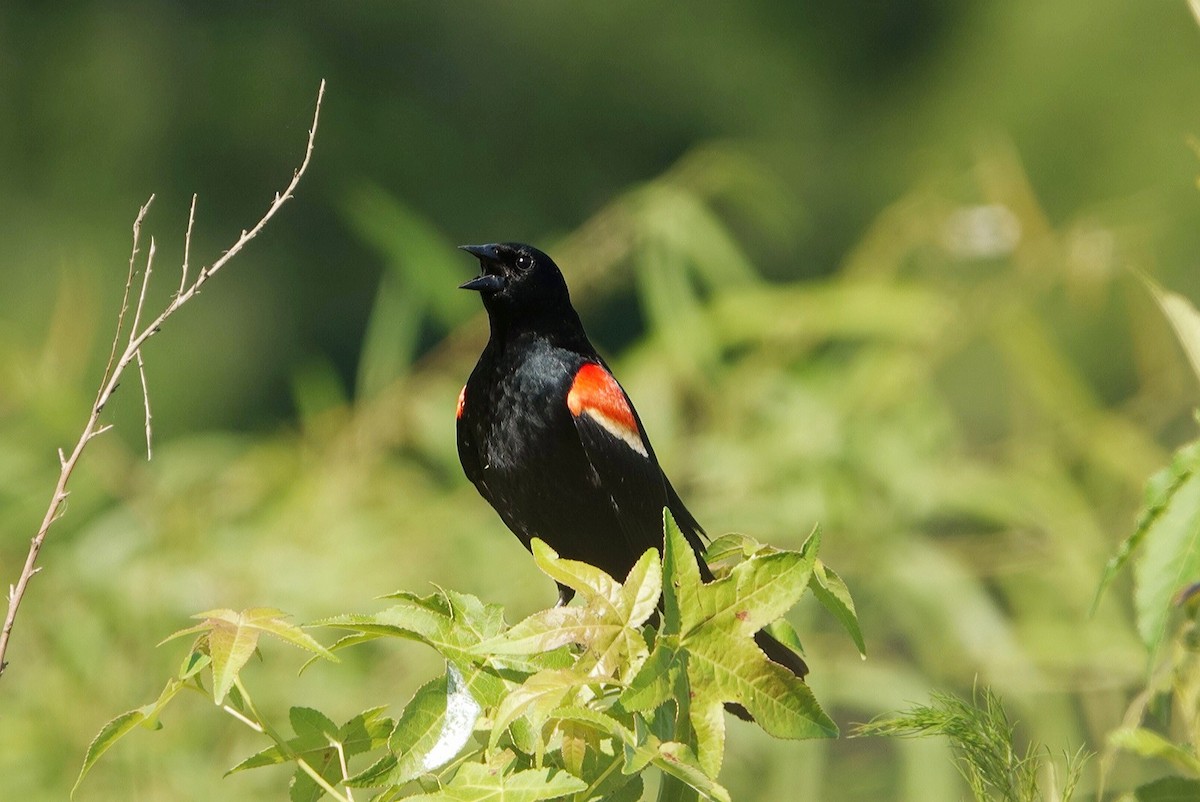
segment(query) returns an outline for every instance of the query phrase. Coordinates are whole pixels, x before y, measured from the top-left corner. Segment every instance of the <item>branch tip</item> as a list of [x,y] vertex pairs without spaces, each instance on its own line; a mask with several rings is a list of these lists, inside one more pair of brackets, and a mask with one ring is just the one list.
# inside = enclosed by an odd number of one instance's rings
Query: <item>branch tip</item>
[[[322,79],[302,161],[282,193],[276,192],[275,198],[261,218],[210,266],[201,268],[194,282],[188,286],[188,267],[197,196],[193,194],[186,233],[179,289],[174,298],[156,318],[140,329],[156,244],[152,237],[126,347],[118,360],[118,343],[125,331],[125,317],[130,305],[142,224],[155,198],[153,193],[139,209],[132,227],[132,242],[125,285],[109,356],[87,421],[76,445],[69,456],[59,447],[60,474],[40,527],[31,542],[24,566],[16,583],[9,587],[7,610],[0,632],[0,676],[8,666],[5,656],[17,613],[31,578],[42,570],[36,563],[43,542],[52,524],[66,512],[64,503],[68,496],[67,484],[87,442],[112,428],[112,423],[97,428],[100,416],[108,400],[120,385],[119,378],[131,360],[136,358],[143,391],[148,460],[151,456],[151,414],[143,360],[140,348],[150,336],[159,332],[165,320],[199,291],[201,286],[258,234],[292,194],[310,164],[325,86]],[[226,705],[227,712],[238,715]]]

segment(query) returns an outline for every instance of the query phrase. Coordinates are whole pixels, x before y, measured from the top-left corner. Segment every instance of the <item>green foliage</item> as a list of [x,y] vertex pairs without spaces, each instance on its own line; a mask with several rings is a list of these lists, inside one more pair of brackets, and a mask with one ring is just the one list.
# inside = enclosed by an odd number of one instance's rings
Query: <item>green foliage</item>
[[1081,775],[1086,756],[1082,751],[1064,755],[1064,776],[1061,790],[1053,787],[1043,792],[1041,778],[1047,768],[1045,748],[1031,744],[1022,752],[1015,745],[1015,728],[1010,722],[999,697],[990,688],[983,688],[970,703],[952,694],[934,693],[931,705],[915,707],[901,714],[896,714],[858,728],[856,735],[915,736],[940,736],[948,739],[955,753],[959,768],[977,802],[1034,802],[1047,801],[1068,802],[1073,796]]
[[[1188,776],[1166,777],[1137,787],[1129,798],[1137,800],[1195,799],[1200,791],[1200,628],[1196,592],[1200,578],[1200,441],[1194,441],[1177,450],[1169,466],[1154,474],[1146,483],[1143,506],[1135,528],[1106,565],[1097,597],[1128,562],[1132,561],[1135,582],[1134,603],[1138,627],[1149,656],[1151,668],[1145,690],[1135,698],[1125,716],[1125,725],[1109,733],[1107,764],[1111,767],[1119,751],[1163,762]],[[1143,280],[1172,327],[1200,380],[1200,313],[1187,299],[1164,290],[1145,276]],[[1160,720],[1165,709],[1174,710],[1175,720]]]
[[[191,633],[197,636],[179,671],[155,703],[119,716],[103,728],[87,754],[80,781],[102,754],[137,725],[154,725],[162,709],[184,688],[208,695],[222,710],[274,742],[228,772],[292,763],[291,801],[312,802],[326,795],[349,800],[337,787],[381,789],[376,799],[533,802],[570,796],[573,801],[641,798],[643,772],[651,766],[663,773],[659,800],[703,798],[728,802],[729,794],[717,781],[725,748],[723,703],[741,703],[769,735],[793,739],[832,737],[838,732],[805,683],[770,661],[753,644],[754,632],[779,620],[800,598],[813,576],[820,539],[815,533],[800,552],[778,550],[737,535],[721,539],[717,580],[702,584],[695,555],[667,511],[665,549],[661,562],[655,549],[642,556],[622,584],[588,564],[562,559],[540,540],[532,542],[536,563],[546,575],[576,591],[580,604],[544,610],[508,627],[500,607],[445,589],[424,598],[403,591],[388,596],[395,604],[376,614],[334,616],[317,625],[351,632],[328,650],[273,609],[216,610],[200,614],[201,623],[173,634],[168,641]],[[253,702],[241,673],[264,631],[333,661],[335,651],[382,638],[412,639],[433,648],[446,663],[446,673],[420,687],[396,721],[383,716],[384,706],[370,708],[339,726],[315,708],[291,707],[292,737],[281,736]],[[835,608],[853,633],[859,630],[848,592],[839,583]],[[373,756],[373,763],[351,772],[352,758]],[[660,628],[647,626],[662,601]]]

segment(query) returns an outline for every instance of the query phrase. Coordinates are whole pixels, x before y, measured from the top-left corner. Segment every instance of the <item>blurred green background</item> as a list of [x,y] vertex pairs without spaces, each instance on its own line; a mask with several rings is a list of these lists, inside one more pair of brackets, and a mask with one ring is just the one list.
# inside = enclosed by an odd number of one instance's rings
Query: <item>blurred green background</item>
[[[1104,560],[1130,528],[1144,480],[1195,427],[1196,383],[1134,269],[1194,299],[1200,297],[1200,162],[1188,139],[1200,133],[1200,33],[1184,2],[1116,0],[674,4],[454,3],[8,3],[0,9],[0,581],[14,582],[57,475],[56,448],[76,441],[107,354],[138,205],[157,194],[145,231],[158,245],[152,307],[174,290],[191,193],[199,193],[192,264],[209,263],[258,217],[299,161],[319,79],[329,80],[313,164],[293,203],[145,349],[157,448],[146,463],[138,391],[131,375],[111,406],[117,431],[93,443],[75,477],[67,515],[52,532],[19,618],[0,691],[0,797],[63,799],[93,734],[113,715],[152,700],[183,652],[154,644],[208,607],[280,606],[302,620],[375,607],[374,595],[437,583],[507,605],[512,620],[551,602],[555,590],[460,474],[454,448],[452,404],[487,334],[475,298],[454,289],[475,267],[453,244],[517,239],[543,246],[562,264],[586,323],[635,400],[673,481],[704,525],[794,547],[820,521],[826,557],[854,590],[871,658],[865,662],[814,602],[797,609],[817,695],[842,726],[978,682],[996,687],[1025,735],[1057,748],[1101,748],[1146,669],[1122,577],[1093,618],[1086,615]],[[723,781],[737,800],[943,800],[966,793],[942,743],[866,739],[784,744],[734,722]],[[169,713],[163,731],[122,742],[89,777],[78,799],[258,799],[284,796],[285,773],[220,774],[262,743],[198,699]],[[283,719],[288,702],[316,705],[340,720],[378,702],[399,707],[439,666],[419,648],[369,647],[293,678],[300,655],[268,643],[260,704]],[[1118,761],[1109,789],[1128,788],[1145,768]]]

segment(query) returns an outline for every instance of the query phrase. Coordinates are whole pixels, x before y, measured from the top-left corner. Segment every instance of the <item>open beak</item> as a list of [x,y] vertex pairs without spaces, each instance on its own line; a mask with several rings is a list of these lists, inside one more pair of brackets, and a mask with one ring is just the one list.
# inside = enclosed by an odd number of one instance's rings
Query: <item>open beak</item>
[[504,277],[488,271],[489,266],[499,263],[499,255],[495,246],[489,245],[464,245],[459,248],[475,256],[479,259],[482,271],[480,275],[460,285],[460,288],[480,292],[496,292],[502,290],[505,285]]

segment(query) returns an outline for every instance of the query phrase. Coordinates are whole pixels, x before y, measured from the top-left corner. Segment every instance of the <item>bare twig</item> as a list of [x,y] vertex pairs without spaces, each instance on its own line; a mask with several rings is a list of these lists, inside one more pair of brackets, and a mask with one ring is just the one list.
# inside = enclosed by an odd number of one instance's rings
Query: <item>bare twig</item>
[[[142,283],[129,338],[131,343],[138,329],[145,303],[146,294],[152,272],[155,249],[155,239],[151,237]],[[136,352],[136,358],[143,395],[145,418],[145,430],[148,461],[152,459],[152,437],[150,404],[143,356],[140,348]]]
[[181,280],[177,296],[183,293],[186,287],[190,253],[190,247],[192,232],[194,224],[197,195],[193,193],[189,214],[188,224],[185,237],[185,244]]
[[19,607],[30,581],[40,569],[36,564],[46,536],[52,524],[61,516],[68,493],[67,484],[87,444],[95,437],[112,428],[111,424],[100,426],[99,417],[119,383],[124,371],[132,361],[137,360],[143,383],[143,397],[146,407],[147,446],[149,456],[150,416],[148,394],[145,389],[143,363],[140,351],[145,342],[158,331],[167,318],[193,297],[208,280],[222,268],[255,237],[293,194],[311,159],[325,87],[323,80],[319,89],[313,118],[303,159],[284,191],[277,194],[260,220],[250,230],[244,230],[232,246],[207,268],[202,268],[193,282],[187,286],[187,263],[195,206],[194,197],[186,236],[183,274],[180,290],[162,312],[146,325],[141,324],[146,292],[152,268],[153,248],[152,242],[142,286],[126,346],[118,358],[118,341],[121,337],[130,300],[141,226],[154,196],[140,209],[133,227],[133,244],[126,284],[110,354],[92,409],[79,439],[68,456],[59,449],[60,473],[41,525],[31,541],[27,558],[17,583],[9,588],[7,610],[0,636],[0,676],[7,665],[5,656]]

